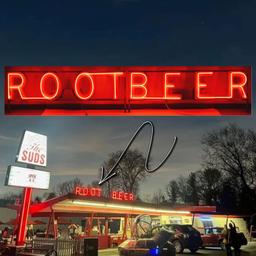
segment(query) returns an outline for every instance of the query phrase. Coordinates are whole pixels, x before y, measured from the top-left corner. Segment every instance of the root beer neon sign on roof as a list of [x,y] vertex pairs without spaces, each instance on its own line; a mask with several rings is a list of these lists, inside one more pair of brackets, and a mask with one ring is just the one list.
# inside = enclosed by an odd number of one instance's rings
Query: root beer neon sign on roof
[[[74,194],[81,196],[88,197],[99,197],[99,198],[103,196],[102,193],[102,189],[97,187],[84,187],[76,186],[74,190]],[[114,200],[125,201],[132,201],[136,198],[135,197],[133,193],[128,193],[121,191],[112,191],[109,196],[110,198]]]
[[122,115],[236,115],[251,114],[251,67],[245,67],[144,67],[129,67],[6,67],[5,72],[5,108],[6,114],[13,114],[24,115],[28,114],[37,115],[109,115],[115,114]]

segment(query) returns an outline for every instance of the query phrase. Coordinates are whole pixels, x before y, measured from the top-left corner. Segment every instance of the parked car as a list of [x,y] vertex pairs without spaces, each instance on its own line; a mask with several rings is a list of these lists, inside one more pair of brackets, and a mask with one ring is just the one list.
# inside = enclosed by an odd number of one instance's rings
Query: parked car
[[203,242],[202,247],[219,247],[224,250],[225,248],[225,246],[223,242],[224,239],[223,228],[219,227],[209,227],[204,229],[204,233],[200,235],[202,236],[201,237]]
[[223,250],[225,249],[225,245],[223,243],[224,236],[223,232],[223,228],[215,227],[204,228],[204,233],[202,234],[201,235],[203,242],[202,248],[203,247],[219,247]]
[[188,249],[193,253],[195,253],[202,245],[202,241],[201,236],[199,231],[198,231],[190,225],[172,224],[162,226],[158,226],[152,229],[152,235],[156,232],[158,232],[159,228],[163,227],[167,229],[172,232],[173,232],[173,237],[172,235],[169,241],[174,245],[176,253],[179,254],[183,253],[184,249]]
[[157,255],[166,256],[175,256],[176,254],[174,246],[168,241],[173,234],[169,231],[162,228],[157,232],[155,232],[155,235],[151,238],[150,238],[128,239],[122,243],[118,246],[119,256],[153,256]]
[[169,230],[164,227],[161,227],[152,234],[152,220],[150,216],[146,215],[138,215],[135,219],[132,227],[133,233],[133,238],[127,240],[122,243],[118,246],[119,256],[154,256],[158,255],[165,256],[175,256],[176,254],[174,246],[170,243],[170,238],[174,235],[172,231]]

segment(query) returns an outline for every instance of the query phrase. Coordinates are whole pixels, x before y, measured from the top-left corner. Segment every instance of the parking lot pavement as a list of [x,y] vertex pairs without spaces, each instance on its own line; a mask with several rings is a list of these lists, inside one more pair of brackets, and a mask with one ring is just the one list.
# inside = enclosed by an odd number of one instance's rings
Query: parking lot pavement
[[99,256],[118,256],[118,250],[116,249],[107,249],[105,250],[100,250],[99,252]]
[[[189,250],[185,250],[183,254],[179,254],[176,256],[180,255],[180,256],[184,255],[199,256],[209,255],[220,256],[224,256],[226,255],[225,251],[223,251],[219,249],[209,248],[210,249],[206,249],[198,250],[199,251],[195,254],[191,254]],[[255,256],[256,254],[256,244],[255,242],[253,243],[249,243],[248,246],[243,246],[241,256]],[[118,250],[116,249],[106,249],[108,250],[103,250],[99,251],[99,256],[118,256]]]
[[[181,256],[184,255],[195,255],[199,256],[208,255],[225,256],[225,252],[224,252],[220,250],[216,250],[212,249],[211,250],[203,249],[205,250],[200,250],[195,254],[191,254],[189,250],[185,250],[183,254],[177,254]],[[118,252],[117,249],[110,249],[108,250],[102,250],[99,252],[99,256],[118,256]]]

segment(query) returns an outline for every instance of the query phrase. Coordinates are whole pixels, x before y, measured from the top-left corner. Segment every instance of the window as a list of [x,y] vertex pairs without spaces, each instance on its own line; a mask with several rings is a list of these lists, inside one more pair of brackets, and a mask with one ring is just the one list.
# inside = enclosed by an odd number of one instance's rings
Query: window
[[213,223],[211,219],[201,219],[202,222],[204,226],[204,228],[209,228],[213,227]]

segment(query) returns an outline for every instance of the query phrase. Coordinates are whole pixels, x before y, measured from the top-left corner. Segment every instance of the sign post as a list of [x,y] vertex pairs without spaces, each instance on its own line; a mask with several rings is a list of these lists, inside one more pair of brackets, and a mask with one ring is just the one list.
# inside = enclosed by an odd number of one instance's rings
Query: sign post
[[20,146],[19,151],[16,162],[21,163],[25,163],[27,168],[20,167],[16,166],[9,166],[7,173],[6,180],[6,185],[20,187],[24,187],[22,204],[18,216],[19,220],[17,229],[17,233],[16,246],[24,246],[26,233],[27,222],[31,200],[32,192],[32,188],[47,189],[49,188],[50,175],[49,172],[36,170],[35,167],[38,166],[45,167],[47,164],[47,136],[41,134],[35,133],[29,131],[25,131]]
[[16,244],[18,246],[23,246],[25,242],[26,231],[27,221],[29,210],[31,199],[32,192],[32,188],[24,188],[23,195],[23,201],[21,207],[18,226]]

